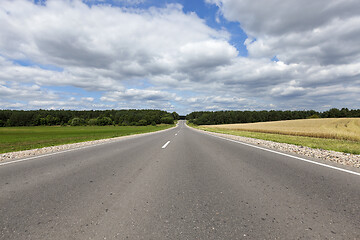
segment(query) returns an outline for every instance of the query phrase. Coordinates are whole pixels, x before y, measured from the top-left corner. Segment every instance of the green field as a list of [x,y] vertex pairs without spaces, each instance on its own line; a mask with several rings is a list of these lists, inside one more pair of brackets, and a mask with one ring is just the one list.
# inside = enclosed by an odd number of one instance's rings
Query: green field
[[316,119],[294,120],[272,122],[241,124],[213,125],[194,126],[203,130],[234,135],[253,138],[266,140],[283,143],[287,143],[302,146],[355,154],[360,154],[360,118],[346,119]]
[[88,141],[109,138],[156,131],[166,129],[175,125],[163,125],[151,126],[82,126],[78,127],[70,126],[65,127],[57,126],[46,126],[24,127],[0,127],[0,153],[2,153],[25,150],[58,145]]

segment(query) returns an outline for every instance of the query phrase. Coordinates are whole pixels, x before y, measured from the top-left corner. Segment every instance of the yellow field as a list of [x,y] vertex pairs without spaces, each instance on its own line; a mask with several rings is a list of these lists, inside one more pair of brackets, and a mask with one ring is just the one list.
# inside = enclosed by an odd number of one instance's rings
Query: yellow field
[[207,128],[242,131],[282,134],[287,135],[311,137],[333,139],[356,141],[360,141],[360,118],[329,118],[327,119],[313,119],[293,120],[269,122],[238,124],[213,125],[201,126],[202,127]]

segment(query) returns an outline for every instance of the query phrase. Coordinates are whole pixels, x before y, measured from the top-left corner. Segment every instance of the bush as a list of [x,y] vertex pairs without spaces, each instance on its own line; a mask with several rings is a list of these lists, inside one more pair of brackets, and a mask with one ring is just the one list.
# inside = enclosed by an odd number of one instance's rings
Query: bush
[[318,118],[322,118],[317,114],[314,114],[310,116],[309,115],[308,119]]
[[101,117],[97,118],[97,125],[101,126],[112,125],[112,119],[109,117],[102,117],[100,118]]
[[161,123],[168,124],[174,124],[174,119],[171,117],[164,117],[162,118],[161,119]]
[[85,120],[81,118],[76,117],[72,119],[71,119],[69,123],[71,126],[80,126],[85,124]]
[[147,125],[147,121],[144,119],[142,119],[138,122],[139,126],[146,126]]
[[92,119],[88,120],[88,125],[94,126],[97,125],[98,121],[97,123],[97,119]]

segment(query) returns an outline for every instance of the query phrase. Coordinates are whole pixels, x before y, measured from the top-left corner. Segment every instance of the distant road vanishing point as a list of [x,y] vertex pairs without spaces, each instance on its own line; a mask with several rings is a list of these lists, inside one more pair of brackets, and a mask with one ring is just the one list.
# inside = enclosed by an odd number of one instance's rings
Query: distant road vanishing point
[[0,164],[0,239],[139,239],[321,239],[360,239],[360,176],[355,173],[341,171],[261,149],[205,134],[186,126],[185,121],[181,121],[177,127],[161,132],[136,137],[47,156],[41,156],[20,162]]

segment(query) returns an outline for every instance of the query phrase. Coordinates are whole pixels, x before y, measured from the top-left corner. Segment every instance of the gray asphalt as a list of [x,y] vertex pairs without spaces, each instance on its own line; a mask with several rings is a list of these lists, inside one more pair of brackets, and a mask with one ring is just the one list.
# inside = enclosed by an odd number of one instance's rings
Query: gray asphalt
[[[0,166],[0,239],[180,239],[360,239],[360,177],[355,175],[301,161],[204,134],[189,128],[181,121],[178,127],[162,132],[133,138],[16,163]],[[167,148],[161,148],[169,141]]]

